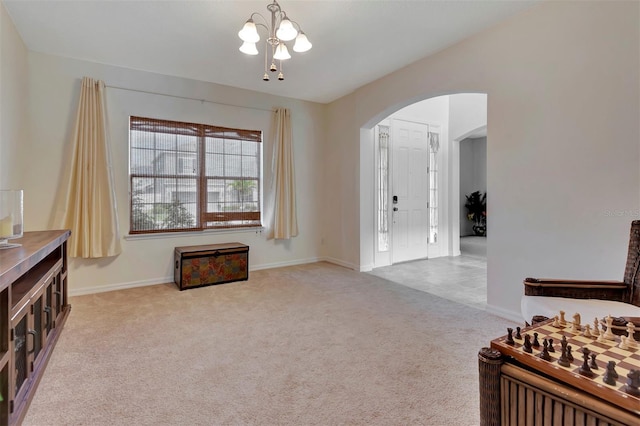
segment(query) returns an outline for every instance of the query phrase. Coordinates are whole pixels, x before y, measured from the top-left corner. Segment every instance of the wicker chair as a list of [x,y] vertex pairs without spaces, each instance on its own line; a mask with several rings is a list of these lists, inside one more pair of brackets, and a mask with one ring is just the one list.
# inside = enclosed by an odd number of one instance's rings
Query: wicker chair
[[619,317],[640,317],[640,220],[634,220],[631,225],[629,245],[626,266],[623,281],[602,281],[526,278],[524,282],[524,294],[521,305],[523,317],[528,321],[537,322],[557,314],[557,307],[567,306],[566,312],[571,313],[567,309],[575,309],[575,312],[587,312],[586,319],[594,316],[601,318],[607,315]]

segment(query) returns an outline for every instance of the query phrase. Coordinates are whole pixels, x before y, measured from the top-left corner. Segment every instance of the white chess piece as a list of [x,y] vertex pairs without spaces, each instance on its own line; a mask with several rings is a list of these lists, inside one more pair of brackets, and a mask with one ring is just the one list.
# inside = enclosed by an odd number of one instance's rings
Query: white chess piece
[[597,318],[597,316],[594,320],[593,325],[594,325],[592,333],[594,336],[598,336],[600,335],[599,326],[599,322]]
[[625,336],[621,336],[621,340],[618,346],[621,349],[625,350],[629,349],[628,345],[627,344],[627,337]]
[[604,335],[604,333],[600,333],[597,339],[597,342],[604,343],[607,341],[607,340]]
[[572,332],[576,332],[576,333],[581,331],[580,316],[577,312],[573,316],[573,320],[571,330]]
[[627,345],[632,348],[636,348],[638,347],[638,343],[635,339],[634,335],[635,331],[635,324],[631,322],[627,322],[627,333],[628,333],[626,341]]
[[592,327],[588,324],[587,323],[584,327],[583,337],[592,337],[591,328]]
[[565,316],[565,312],[561,310],[560,312],[559,310],[559,322],[561,326],[565,326],[566,324]]
[[604,338],[608,340],[615,340],[615,336],[612,331],[613,319],[609,314],[605,319],[606,326],[606,330],[604,333]]
[[553,327],[559,328],[560,326],[559,319],[557,315],[555,317],[554,315],[554,320],[552,324]]

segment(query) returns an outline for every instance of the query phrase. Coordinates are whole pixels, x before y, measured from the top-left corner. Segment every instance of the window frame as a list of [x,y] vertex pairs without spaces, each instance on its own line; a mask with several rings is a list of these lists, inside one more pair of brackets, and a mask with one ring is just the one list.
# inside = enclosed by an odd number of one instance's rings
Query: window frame
[[[222,127],[212,125],[134,116],[129,117],[129,235],[143,235],[182,232],[193,232],[242,229],[262,227],[262,179],[262,131]],[[134,183],[135,179],[154,179],[154,187],[157,179],[180,180],[191,179],[195,180],[195,225],[190,227],[142,229],[134,229],[134,196]],[[154,165],[153,173],[133,173],[132,156],[134,148],[132,135],[133,131],[164,134],[176,136],[196,136],[195,160],[196,168],[195,174],[183,173],[184,170],[177,170],[181,159],[185,159],[187,151],[168,150],[176,154],[174,174],[159,173]],[[222,139],[225,147],[228,141],[240,141],[260,144],[256,147],[256,177],[243,175],[242,169],[239,177],[227,175],[225,170],[222,175],[207,175],[207,155],[221,156],[229,156],[238,154],[207,152],[208,140]],[[208,183],[215,180],[228,181],[250,181],[255,183],[257,211],[208,211]],[[154,141],[154,161],[159,150]],[[240,157],[252,157],[242,153],[242,144]],[[160,205],[167,203],[155,202],[147,204]],[[221,203],[235,204],[226,200]],[[218,221],[218,224],[207,224]],[[241,204],[247,201],[243,199]]]

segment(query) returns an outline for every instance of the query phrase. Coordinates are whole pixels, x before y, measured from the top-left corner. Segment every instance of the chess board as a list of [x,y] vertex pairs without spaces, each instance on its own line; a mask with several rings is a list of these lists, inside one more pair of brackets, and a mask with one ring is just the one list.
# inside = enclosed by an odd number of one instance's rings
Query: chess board
[[[625,391],[627,376],[631,369],[640,370],[640,348],[621,349],[617,346],[620,342],[620,336],[616,336],[616,340],[608,340],[604,342],[598,342],[596,337],[583,337],[580,332],[572,332],[570,323],[563,327],[554,327],[551,320],[538,324],[521,330],[521,339],[514,338],[517,332],[513,331],[514,341],[513,345],[506,343],[507,335],[491,341],[491,347],[498,350],[505,355],[511,356],[523,364],[540,371],[554,378],[627,409],[640,415],[640,398],[632,395]],[[591,369],[593,376],[589,377],[582,375],[579,371],[584,361],[582,349],[586,348],[597,354],[596,359],[597,369]],[[572,346],[572,354],[574,358],[569,367],[560,366],[557,361],[561,354],[561,343],[563,335],[567,337],[568,345]],[[615,386],[604,383],[603,378],[608,361],[616,361],[615,369],[618,375]],[[524,338],[525,334],[530,334],[532,343],[534,339],[534,333],[538,333],[539,347],[533,347],[533,353],[528,353],[523,350]],[[555,352],[550,352],[551,360],[544,360],[538,356],[542,352],[544,339],[552,339]]]

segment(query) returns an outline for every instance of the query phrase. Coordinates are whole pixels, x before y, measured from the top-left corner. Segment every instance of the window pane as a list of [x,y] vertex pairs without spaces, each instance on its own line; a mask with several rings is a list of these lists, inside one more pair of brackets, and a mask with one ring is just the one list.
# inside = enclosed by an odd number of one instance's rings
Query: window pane
[[140,131],[132,130],[130,136],[131,143],[131,147],[149,148],[153,149],[155,145],[155,139],[152,134]]
[[177,150],[179,151],[196,152],[197,148],[197,142],[198,138],[194,136],[177,135]]
[[242,141],[242,155],[251,156],[257,156],[259,151],[259,143],[254,142]]
[[132,178],[132,185],[131,210],[131,229],[136,231],[153,230],[157,228],[153,217],[154,195],[154,183],[153,179],[143,178]]
[[131,158],[130,163],[131,173],[136,174],[153,174],[153,167],[154,151],[149,149],[131,148]]
[[254,161],[249,161],[252,159],[248,159],[245,157],[243,157],[242,168],[242,176],[245,177],[259,177],[259,172],[257,163]]
[[155,169],[155,174],[162,175],[175,175],[177,170],[176,161],[177,157],[175,152],[169,151],[156,151],[156,157],[154,161]]
[[209,153],[224,153],[224,140],[219,138],[206,138],[207,142],[206,143],[206,152]]
[[163,149],[175,151],[176,149],[176,135],[170,134],[160,133],[156,133],[156,149]]
[[234,155],[238,155],[242,154],[242,141],[234,140],[225,140],[224,145],[224,150],[225,154],[229,155],[230,154]]
[[224,164],[225,176],[230,177],[238,177],[242,176],[242,167],[241,156],[237,155],[225,155],[224,160]]
[[224,170],[224,156],[220,155],[210,154],[206,154],[206,175],[209,177],[221,177],[225,175]]

